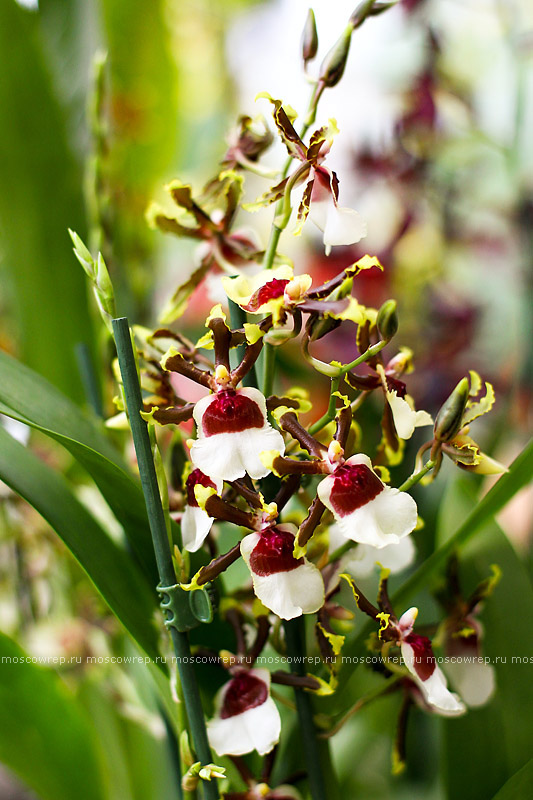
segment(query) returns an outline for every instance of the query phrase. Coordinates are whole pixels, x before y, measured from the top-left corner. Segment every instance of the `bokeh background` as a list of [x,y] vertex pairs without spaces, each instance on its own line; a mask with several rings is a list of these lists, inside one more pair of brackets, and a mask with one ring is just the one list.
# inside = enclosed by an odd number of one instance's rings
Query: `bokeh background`
[[[164,198],[164,184],[176,176],[198,188],[217,172],[228,131],[241,113],[269,116],[268,102],[254,100],[264,90],[304,113],[310,88],[301,66],[299,41],[308,6],[298,0],[41,0],[37,3],[0,0],[0,287],[0,348],[36,370],[78,404],[89,406],[80,369],[80,352],[88,353],[99,381],[96,390],[104,417],[114,414],[111,354],[83,274],[73,256],[67,228],[104,253],[116,290],[119,313],[143,325],[156,326],[159,310],[194,267],[194,245],[149,229],[145,215],[150,202]],[[357,247],[337,248],[326,259],[320,236],[307,225],[302,236],[282,235],[281,250],[293,259],[298,272],[309,272],[320,283],[366,252],[378,255],[386,271],[358,278],[356,293],[362,303],[378,306],[390,296],[399,299],[402,344],[414,349],[416,370],[409,385],[419,407],[435,412],[457,381],[472,367],[494,384],[498,400],[495,412],[478,425],[476,438],[486,450],[507,465],[524,445],[530,425],[532,365],[533,133],[533,6],[526,0],[401,0],[396,8],[368,22],[355,33],[344,79],[320,103],[318,123],[334,116],[341,130],[327,163],[340,174],[341,204],[355,208],[367,219],[368,235]],[[397,710],[389,699],[352,722],[335,741],[334,755],[347,798],[489,798],[532,753],[525,709],[533,710],[532,691],[521,697],[515,672],[501,673],[509,694],[464,720],[442,723],[419,714],[410,726],[410,770],[399,780],[390,778],[389,754]],[[0,498],[0,629],[36,655],[110,653],[124,645],[120,631],[83,573],[38,514],[4,488]],[[172,758],[159,712],[142,690],[147,678],[135,670],[82,665],[58,670],[102,734],[117,731],[113,795],[122,800],[173,796]],[[531,582],[531,493],[521,493],[499,519],[506,536],[494,531],[515,592],[494,597],[490,621],[502,636],[487,642],[496,655],[520,646],[529,653],[527,608],[533,609]],[[93,514],[107,514],[97,490],[63,449],[36,433],[30,442],[38,456],[63,473]],[[438,511],[461,517],[457,489],[446,476],[420,499],[427,532],[418,541],[421,556],[433,547]],[[320,60],[341,32],[354,6],[344,0],[315,0]],[[193,339],[200,335],[217,287],[202,284],[179,326]],[[344,330],[329,337],[322,356],[348,361],[355,345]],[[253,225],[265,246],[273,212],[268,208],[252,216],[243,212],[238,225]],[[282,360],[279,380],[306,381],[297,350]],[[0,799],[31,797],[8,771],[0,771]],[[254,175],[246,184],[250,201],[269,185]],[[274,146],[264,160],[275,170],[284,159],[283,148]],[[327,380],[312,384],[317,409],[327,396]],[[505,639],[506,624],[517,629],[511,643]],[[378,409],[369,408],[368,424],[379,419]],[[111,531],[118,523],[107,515],[103,521]],[[27,430],[10,428],[26,442]],[[471,478],[466,493],[482,486]]]

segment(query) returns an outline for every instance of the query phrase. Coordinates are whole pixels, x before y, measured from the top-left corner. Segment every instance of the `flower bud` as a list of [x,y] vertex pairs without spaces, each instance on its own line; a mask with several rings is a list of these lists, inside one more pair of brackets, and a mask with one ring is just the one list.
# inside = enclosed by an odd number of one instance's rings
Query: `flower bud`
[[330,88],[336,85],[340,80],[344,72],[350,47],[352,28],[350,24],[345,30],[334,46],[330,50],[325,57],[320,67],[319,80],[323,85]]
[[398,324],[397,305],[395,300],[388,300],[383,304],[379,310],[377,318],[377,327],[381,338],[385,341],[390,341],[394,336],[398,329]]
[[301,43],[302,51],[302,57],[305,64],[309,61],[315,58],[318,47],[318,38],[315,17],[313,10],[309,7],[305,25],[303,30]]
[[444,442],[450,441],[458,432],[461,429],[463,417],[469,395],[469,383],[467,378],[463,378],[457,385],[451,394],[442,406],[437,416],[434,428],[435,438],[437,441]]

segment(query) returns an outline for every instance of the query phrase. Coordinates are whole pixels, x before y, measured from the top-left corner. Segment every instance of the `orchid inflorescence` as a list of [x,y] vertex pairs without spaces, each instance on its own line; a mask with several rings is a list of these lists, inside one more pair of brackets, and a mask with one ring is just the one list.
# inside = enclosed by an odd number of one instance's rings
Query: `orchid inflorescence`
[[[375,631],[367,643],[388,678],[382,691],[403,690],[406,702],[443,716],[455,716],[487,699],[493,689],[493,674],[480,676],[476,662],[449,678],[457,689],[465,688],[463,699],[448,689],[446,677],[436,662],[430,638],[415,631],[416,607],[396,616],[388,596],[387,577],[412,565],[416,554],[411,533],[421,525],[416,503],[407,490],[435,479],[445,456],[464,469],[487,474],[505,469],[483,453],[468,432],[472,421],[492,408],[494,392],[474,371],[460,382],[433,420],[428,411],[417,409],[408,391],[408,375],[413,369],[412,350],[392,347],[398,330],[397,304],[391,299],[377,309],[361,305],[353,291],[360,273],[385,269],[377,257],[367,254],[344,266],[333,279],[315,286],[311,275],[301,273],[277,249],[279,236],[291,220],[296,187],[304,187],[297,211],[297,233],[309,218],[322,232],[326,255],[334,246],[355,244],[365,236],[366,226],[356,211],[339,206],[339,179],[326,164],[337,130],[334,119],[305,137],[314,120],[320,95],[341,78],[353,30],[392,3],[365,3],[353,14],[347,29],[321,65],[302,132],[296,132],[294,111],[280,100],[262,94],[271,103],[276,131],[286,148],[289,159],[278,180],[254,203],[243,204],[245,172],[269,176],[259,160],[275,139],[263,118],[240,117],[219,173],[196,195],[191,186],[175,181],[168,187],[174,210],[153,205],[148,214],[155,227],[198,242],[193,275],[177,288],[160,319],[167,326],[182,315],[193,292],[202,281],[224,301],[215,304],[206,320],[206,332],[195,344],[171,328],[134,328],[144,399],[143,416],[150,425],[193,428],[191,438],[172,437],[172,445],[181,455],[183,485],[171,480],[170,514],[182,525],[178,570],[188,591],[214,580],[242,558],[250,581],[221,599],[220,611],[235,629],[237,652],[215,654],[215,661],[230,674],[218,695],[207,733],[217,756],[272,752],[281,735],[280,715],[271,693],[271,682],[291,683],[319,695],[335,692],[342,648],[353,615],[341,590],[344,578],[352,588],[358,609],[370,618]],[[320,675],[274,674],[255,665],[264,647],[284,652],[279,620],[290,620],[316,614],[316,646],[325,666]],[[444,604],[447,616],[439,635],[449,653],[468,646],[479,654],[482,631],[476,615],[487,591],[466,602],[458,592]],[[308,391],[279,381],[280,395],[274,394],[275,358],[280,347],[297,343],[313,381],[331,382],[327,410],[317,419]],[[382,404],[381,435],[373,456],[360,451],[359,408],[373,395]],[[349,337],[355,324],[357,355],[350,363],[322,360],[312,353],[320,339],[320,354],[327,352],[327,336],[342,325]],[[276,202],[270,243],[263,249],[255,232],[234,226],[240,208],[251,211]],[[389,470],[402,462],[407,440],[432,425],[433,434],[420,447],[411,477],[398,487],[391,486]],[[374,575],[377,567],[382,570],[376,606],[366,598],[353,580]],[[250,797],[295,797],[294,789],[273,789],[249,776]],[[247,531],[230,551],[220,553],[217,524]],[[302,51],[306,67],[316,53],[313,17],[308,18]],[[195,402],[185,399],[192,381],[205,392]],[[188,558],[201,553],[200,568],[192,577],[188,572]],[[402,736],[394,754],[397,770],[403,762]],[[325,736],[333,735],[339,727],[332,719]],[[250,630],[256,634],[252,646],[245,643]],[[469,689],[477,685],[479,690],[471,702]]]

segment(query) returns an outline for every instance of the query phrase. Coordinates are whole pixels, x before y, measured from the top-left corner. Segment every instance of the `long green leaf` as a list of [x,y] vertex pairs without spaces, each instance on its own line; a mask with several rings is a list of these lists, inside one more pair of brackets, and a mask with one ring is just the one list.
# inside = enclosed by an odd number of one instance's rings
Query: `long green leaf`
[[510,779],[506,783],[498,793],[494,796],[493,800],[522,800],[533,796],[533,758]]
[[10,288],[12,327],[16,331],[22,359],[44,375],[71,397],[81,399],[83,395],[74,350],[77,343],[83,342],[90,346],[92,337],[83,272],[74,263],[66,227],[71,227],[83,233],[82,171],[73,158],[67,141],[64,116],[51,81],[39,29],[39,15],[29,12],[12,0],[0,2],[0,50],[5,67],[0,72],[0,115],[5,122],[0,129],[0,174],[3,190],[0,194],[0,222],[2,238],[4,281]]
[[152,585],[157,584],[157,574],[144,501],[140,486],[127,471],[120,455],[91,419],[64,395],[41,376],[6,354],[0,351],[0,412],[24,422],[54,439],[67,449],[92,477],[114,514],[123,526],[130,545]]
[[[482,800],[493,795],[503,783],[528,761],[533,751],[533,728],[530,721],[533,714],[533,684],[531,680],[529,658],[533,657],[533,629],[521,621],[533,618],[533,588],[526,569],[506,537],[494,521],[490,520],[480,529],[480,534],[462,547],[460,561],[461,583],[465,595],[490,574],[490,564],[497,563],[503,573],[493,595],[486,602],[481,617],[485,630],[482,654],[490,658],[495,670],[497,689],[492,701],[482,709],[472,709],[461,719],[443,721],[448,794],[451,800],[461,796],[463,786],[469,785],[469,800]],[[439,542],[445,541],[457,525],[457,521],[468,516],[477,502],[471,484],[463,479],[454,482],[447,492],[441,507],[437,533]],[[483,764],[479,762],[478,752],[484,752]]]
[[44,517],[65,543],[92,581],[110,608],[141,647],[152,657],[157,656],[157,636],[152,620],[155,607],[155,600],[140,572],[127,554],[112,540],[71,492],[65,480],[0,428],[0,478],[25,499]]
[[0,705],[1,711],[0,738],[0,760],[14,772],[44,800],[104,800],[106,794],[103,789],[96,740],[83,708],[70,693],[54,671],[32,663],[31,658],[12,640],[0,632]]

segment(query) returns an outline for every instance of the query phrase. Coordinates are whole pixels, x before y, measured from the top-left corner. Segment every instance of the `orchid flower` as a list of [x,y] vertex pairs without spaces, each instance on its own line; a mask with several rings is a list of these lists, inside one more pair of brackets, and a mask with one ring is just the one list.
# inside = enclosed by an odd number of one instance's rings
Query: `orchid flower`
[[209,516],[199,505],[195,495],[195,487],[198,485],[214,488],[219,496],[222,492],[223,484],[222,480],[213,481],[199,469],[194,469],[187,478],[185,486],[187,497],[187,504],[181,520],[181,530],[183,547],[190,552],[195,552],[201,547],[211,528],[214,518]]
[[412,532],[417,522],[417,510],[416,503],[410,495],[385,485],[373,470],[370,459],[364,454],[355,455],[345,461],[336,450],[337,461],[332,461],[332,472],[318,484],[317,492],[321,501],[332,513],[344,538],[381,549],[392,544],[398,544],[400,540]]
[[264,669],[238,669],[231,680],[222,687],[215,699],[215,715],[207,724],[208,739],[211,746],[219,756],[226,755],[239,756],[256,750],[260,755],[264,755],[272,750],[279,740],[281,729],[281,721],[278,709],[270,695],[270,673]]
[[245,536],[240,545],[242,556],[251,573],[255,594],[264,605],[283,619],[291,619],[301,615],[315,612],[324,604],[324,583],[320,572],[316,566],[304,557],[295,558],[293,553],[295,541],[296,528],[289,523],[267,527]]
[[416,686],[420,689],[424,701],[429,707],[433,711],[444,716],[459,716],[466,711],[465,705],[457,695],[449,691],[445,677],[441,669],[437,666],[430,639],[425,636],[413,633],[413,627],[419,610],[413,607],[404,613],[400,618],[398,622],[399,641],[403,660],[405,665],[413,677]]

